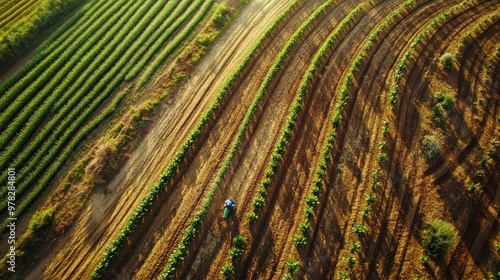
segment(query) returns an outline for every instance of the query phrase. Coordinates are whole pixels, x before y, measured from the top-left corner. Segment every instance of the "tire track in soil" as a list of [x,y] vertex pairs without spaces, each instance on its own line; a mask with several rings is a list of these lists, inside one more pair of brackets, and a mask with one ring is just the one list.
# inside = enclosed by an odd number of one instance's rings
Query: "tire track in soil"
[[[418,110],[409,106],[417,107],[414,101],[414,94],[417,94],[417,100],[421,100],[424,93],[430,92],[425,86],[424,78],[431,67],[437,67],[434,63],[435,55],[443,52],[446,48],[442,46],[446,40],[442,37],[453,37],[453,33],[458,33],[462,30],[461,26],[466,26],[475,20],[476,15],[481,15],[484,11],[482,6],[475,6],[449,20],[443,27],[438,30],[426,44],[424,51],[419,53],[419,57],[425,58],[424,62],[418,61],[414,65],[407,79],[406,85],[414,85],[419,84],[423,86],[415,90],[410,90],[410,94],[403,94],[401,101],[402,106],[398,116],[404,116],[403,120],[399,124],[398,132],[396,136],[396,146],[394,149],[393,156],[400,157],[392,162],[389,178],[401,178],[404,188],[404,192],[410,192],[410,197],[413,196],[413,191],[407,187],[415,183],[422,185],[417,178],[425,177],[416,169],[416,165],[410,167],[403,162],[417,162],[421,158],[418,152],[418,141],[413,141],[411,135],[418,135],[421,128],[415,127],[409,129],[408,123],[420,119],[418,115]],[[376,256],[370,259],[383,259],[383,256],[396,256],[400,261],[394,261],[389,258],[385,265],[385,272],[389,272],[391,267],[395,263],[401,263],[405,258],[407,247],[411,237],[418,240],[418,236],[411,236],[413,232],[406,227],[397,226],[406,220],[404,215],[405,211],[399,211],[399,208],[404,204],[404,200],[399,200],[402,202],[397,204],[395,209],[389,210],[392,215],[388,217],[388,221],[395,220],[394,227],[393,239],[388,243],[387,250],[377,250],[383,252],[380,256]],[[406,131],[407,134],[401,136],[403,143],[397,141],[398,135],[402,131]],[[418,212],[417,221],[422,227],[422,217]],[[400,185],[396,180],[395,191],[398,193]],[[381,230],[381,236],[388,236],[387,231]],[[404,235],[403,241],[396,236]],[[400,266],[399,271],[404,270]],[[414,227],[413,222],[410,229]],[[406,111],[406,115],[401,113]],[[407,277],[412,276],[408,273]],[[424,205],[423,209],[427,209]],[[409,138],[404,139],[405,136]]]
[[[308,32],[314,31],[314,34],[306,34],[309,38],[301,38],[302,44],[295,52],[301,54],[294,57],[285,71],[276,81],[276,88],[268,90],[272,94],[256,120],[257,124],[254,125],[247,141],[247,145],[239,154],[239,162],[232,167],[233,172],[227,176],[225,183],[221,186],[219,200],[223,202],[222,194],[233,197],[238,203],[238,209],[247,209],[251,208],[251,201],[256,187],[260,183],[263,173],[278,137],[281,128],[284,124],[291,104],[305,70],[304,65],[308,65],[314,54],[326,37],[330,24],[338,18],[327,14],[322,17],[329,19],[319,23],[318,26],[308,28]],[[220,211],[218,207],[212,212],[209,224],[216,223],[208,231],[209,238],[202,238],[202,243],[195,252],[194,268],[191,267],[187,277],[189,279],[208,275],[208,278],[216,278],[223,264],[227,259],[227,252],[231,246],[231,239],[237,234],[240,220],[245,220],[246,211],[238,210],[237,215],[226,227],[220,217]],[[216,240],[215,236],[225,235],[229,237]],[[202,268],[198,268],[200,264],[209,263]],[[228,230],[229,226],[235,226],[233,230]],[[341,3],[335,3],[335,7]],[[203,271],[209,270],[208,274]],[[297,70],[300,66],[303,69]]]
[[[260,19],[265,15],[269,17],[277,16],[282,5],[272,6],[273,2],[264,3],[256,1],[248,5],[240,14],[239,21],[245,21],[245,24],[235,24],[229,27],[225,34],[214,46],[214,53],[205,58],[194,73],[190,83],[177,92],[167,97],[169,107],[165,114],[132,154],[128,162],[113,181],[107,187],[108,192],[99,192],[92,195],[89,199],[88,205],[73,228],[68,232],[48,255],[51,264],[43,264],[35,268],[33,275],[43,275],[48,278],[66,279],[64,277],[88,277],[102,255],[103,250],[122,228],[131,211],[139,204],[141,198],[158,179],[174,154],[182,145],[199,118],[208,108],[219,89],[228,77],[236,68],[246,53],[244,46],[251,46],[264,31],[267,24]],[[69,276],[66,272],[68,266],[78,267],[77,271]],[[114,275],[120,275],[115,270]]]

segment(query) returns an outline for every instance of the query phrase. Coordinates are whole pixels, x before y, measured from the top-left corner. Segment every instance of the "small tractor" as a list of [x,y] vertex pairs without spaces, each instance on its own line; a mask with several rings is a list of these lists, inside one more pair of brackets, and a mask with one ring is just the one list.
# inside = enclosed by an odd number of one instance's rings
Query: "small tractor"
[[232,212],[235,208],[235,203],[233,199],[229,198],[224,203],[224,211],[223,216],[225,220],[229,215],[231,211]]

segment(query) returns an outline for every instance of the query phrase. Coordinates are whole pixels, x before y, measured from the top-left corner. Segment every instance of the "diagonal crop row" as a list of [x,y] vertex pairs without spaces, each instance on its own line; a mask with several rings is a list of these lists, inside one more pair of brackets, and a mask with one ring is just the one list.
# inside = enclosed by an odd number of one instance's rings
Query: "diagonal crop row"
[[[339,37],[349,25],[365,8],[367,3],[372,1],[368,1],[360,4],[347,15],[333,32],[329,36],[315,56],[312,62],[304,76],[300,84],[286,123],[276,146],[271,156],[268,166],[265,171],[264,178],[261,183],[258,191],[252,200],[255,211],[247,213],[247,217],[252,221],[256,220],[258,217],[256,213],[265,206],[265,191],[271,183],[272,178],[282,162],[287,146],[291,139],[298,120],[299,116],[303,109],[304,101],[310,86],[313,82],[316,71],[327,52],[337,41]],[[334,1],[328,1],[323,5],[332,4]]]
[[[117,108],[120,101],[125,97],[126,91],[117,95],[105,109],[95,118],[89,122],[74,135],[72,140],[64,149],[59,155],[52,165],[45,171],[44,176],[40,178],[35,188],[33,188],[29,194],[25,196],[18,206],[16,208],[16,216],[18,216],[25,211],[43,190],[45,186],[49,184],[53,177],[64,163],[80,142],[86,138],[90,133],[107,119]],[[0,226],[0,230],[4,230],[7,226],[9,222],[6,219]]]
[[[35,158],[31,160],[26,168],[30,170],[34,169],[24,181],[18,185],[20,193],[30,186],[46,168],[50,165],[57,154],[71,138],[71,137],[79,128],[90,114],[111,94],[112,94],[123,80],[125,73],[129,70],[125,66],[129,59],[135,52],[133,47],[129,48],[123,44],[129,44],[142,28],[138,28],[136,31],[129,33],[130,37],[122,42],[118,47],[119,50],[126,50],[125,54],[119,52],[113,52],[110,59],[115,59],[107,64],[114,65],[111,69],[105,71],[109,72],[101,79],[89,94],[86,89],[82,90],[77,95],[73,96],[69,103],[51,120],[49,127],[54,127],[55,131],[48,129],[44,130],[50,132],[50,138],[43,144],[42,151]],[[76,106],[82,108],[88,106],[84,112],[71,110]],[[44,173],[44,178],[50,174],[52,178],[56,173]],[[84,97],[80,95],[85,93],[88,95]],[[57,160],[56,165],[61,164]],[[132,36],[133,33],[137,34]]]
[[[207,13],[214,1],[205,1],[204,5],[199,9],[203,12],[199,12],[193,17],[191,16],[195,9],[193,9],[187,12],[174,23],[169,29],[175,28],[181,25],[185,20],[190,19],[190,22],[183,29],[181,33],[162,49],[158,52],[158,48],[150,48],[150,54],[156,54],[156,56],[144,72],[143,76],[141,78],[139,85],[141,87],[145,85],[149,81],[151,77],[156,71],[165,61],[186,37],[190,35],[192,31],[200,22],[204,17],[205,13]],[[139,71],[143,69],[145,64],[149,62],[149,58],[144,58],[140,64],[137,64],[136,71]],[[134,73],[130,73],[129,79],[135,76]],[[163,35],[161,39],[166,40]],[[160,47],[157,43],[156,46]]]
[[[33,132],[38,128],[40,123],[44,120],[46,115],[53,106],[57,99],[62,99],[61,94],[71,95],[71,99],[65,105],[49,122],[37,136],[33,144],[24,151],[19,158],[25,160],[32,155],[28,152],[38,152],[43,155],[46,154],[38,148],[50,136],[55,139],[59,135],[53,131],[57,129],[61,133],[67,133],[66,126],[75,124],[71,122],[73,117],[81,116],[81,109],[83,109],[92,101],[102,94],[97,88],[107,86],[100,76],[105,75],[104,77],[112,77],[109,73],[110,69],[117,60],[121,58],[121,52],[116,49],[124,51],[126,47],[118,48],[126,43],[130,44],[136,36],[131,36],[127,29],[123,29],[122,36],[115,36],[115,43],[106,51],[100,52],[100,56],[107,61],[98,66],[100,60],[96,58],[96,64],[91,64],[98,68],[93,72],[91,77],[80,76],[79,81],[76,85],[80,87],[76,93],[71,90],[54,92],[52,97],[45,101],[43,105],[36,112],[31,112],[32,116],[23,129],[17,135],[16,140],[7,150],[2,156],[2,160],[1,164],[13,160],[18,152],[32,135]],[[134,26],[135,21],[140,19],[142,14],[146,13],[146,8],[128,23],[129,28]],[[120,41],[124,36],[128,36],[128,40]],[[23,193],[23,188],[19,188],[19,193]],[[90,66],[88,70],[93,70]],[[35,162],[33,166],[38,166]],[[52,145],[48,146],[53,149]],[[97,48],[95,52],[99,52]],[[117,32],[120,29],[116,28]],[[92,91],[89,90],[94,87]],[[20,181],[22,175],[20,174]],[[59,88],[64,89],[64,87]]]
[[[53,43],[60,46],[57,50],[46,54],[39,54],[30,62],[3,84],[0,88],[0,110],[4,111],[12,103],[16,102],[20,103],[20,108],[49,81],[54,80],[54,73],[62,69],[69,59],[73,57],[77,58],[84,54],[97,44],[100,38],[104,36],[111,27],[118,22],[129,9],[133,3],[127,3],[123,5],[117,5],[108,10],[103,10],[104,14],[98,18],[94,19],[91,26],[83,25],[80,29],[75,32],[75,36],[79,35],[78,37],[69,39],[63,42],[59,40]],[[5,117],[2,112],[2,123]],[[74,55],[78,50],[80,55]],[[0,123],[0,127],[3,128],[4,124]]]
[[205,200],[204,200],[202,209],[196,213],[194,218],[190,222],[190,224],[185,231],[180,243],[172,253],[164,270],[158,279],[170,279],[175,275],[177,267],[180,267],[190,245],[200,228],[203,220],[207,213],[215,195],[221,184],[223,178],[230,166],[249,128],[261,102],[267,94],[273,80],[278,74],[289,54],[294,48],[302,35],[313,22],[333,1],[329,1],[318,8],[316,12],[311,15],[305,23],[300,26],[298,30],[294,33],[280,52],[272,65],[254,98],[247,112],[241,125],[235,140],[231,146],[230,151],[216,177]]
[[[215,116],[215,114],[222,104],[230,90],[239,79],[246,68],[257,54],[261,45],[271,36],[288,13],[298,4],[300,0],[296,0],[275,20],[265,33],[253,47],[236,70],[225,83],[223,87],[219,92],[214,102],[206,113],[202,117],[183,145],[180,151],[176,153],[166,170],[161,176],[159,182],[152,186],[149,192],[141,199],[141,203],[133,210],[126,222],[124,227],[113,241],[107,246],[99,263],[91,275],[92,280],[101,278],[105,271],[123,248],[128,239],[140,224],[141,220],[152,207],[155,200],[165,188],[174,178],[183,161],[185,160],[189,152],[194,146],[203,131]],[[194,228],[199,227],[193,219],[191,224]]]

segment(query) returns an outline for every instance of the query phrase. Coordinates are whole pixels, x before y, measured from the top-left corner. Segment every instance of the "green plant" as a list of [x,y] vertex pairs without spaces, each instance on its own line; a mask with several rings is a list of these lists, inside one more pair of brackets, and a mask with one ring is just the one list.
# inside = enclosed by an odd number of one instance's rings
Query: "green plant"
[[429,258],[427,256],[423,255],[420,257],[420,261],[422,265],[427,266],[429,265]]
[[339,279],[342,280],[350,280],[350,278],[347,272],[343,271],[344,272],[340,272],[339,275]]
[[470,183],[468,187],[468,191],[469,191],[473,193],[475,193],[480,189],[481,185],[478,183]]
[[444,121],[445,117],[443,110],[443,106],[439,103],[432,107],[432,109],[434,116],[434,121],[438,123],[440,123]]
[[255,212],[257,212],[264,207],[265,203],[265,201],[263,197],[259,195],[258,195],[253,198],[252,202],[254,209]]
[[437,92],[434,96],[438,103],[439,104],[441,104],[442,108],[446,110],[450,110],[454,106],[455,102],[452,96],[450,96],[450,95],[440,91],[441,92]]
[[353,254],[357,252],[361,251],[362,247],[360,242],[359,241],[351,240],[351,246],[350,253]]
[[349,257],[344,257],[343,259],[347,264],[349,268],[350,269],[352,270],[355,266],[357,262],[357,259],[352,255],[347,256]]
[[388,161],[388,157],[386,153],[382,152],[379,152],[377,155],[377,159],[379,163],[384,164]]
[[300,267],[300,263],[293,257],[291,257],[285,264],[285,268],[286,268],[289,274],[293,276],[296,272],[297,273]]
[[232,278],[235,273],[235,269],[233,265],[234,264],[229,263],[225,263],[220,272],[224,277],[227,280],[232,279]]
[[307,242],[306,238],[302,235],[298,234],[296,234],[293,239],[293,241],[296,247],[300,249],[304,247],[307,243]]
[[440,152],[440,143],[438,138],[434,135],[425,135],[423,138],[421,145],[421,150],[423,154],[425,159],[429,161],[435,159],[438,155]]
[[246,216],[250,222],[251,223],[255,222],[258,218],[258,216],[254,213],[256,212],[250,212],[246,213]]
[[246,241],[244,237],[243,236],[238,234],[239,235],[236,235],[233,239],[233,244],[236,248],[240,248],[242,249]]
[[452,69],[454,61],[454,58],[452,54],[450,53],[445,53],[440,57],[440,61],[443,66],[445,70],[449,71]]
[[311,228],[311,226],[308,220],[306,220],[299,225],[299,229],[304,235],[308,234]]
[[365,195],[366,197],[365,199],[368,204],[370,205],[374,205],[376,201],[376,198],[374,194],[373,193],[370,193]]
[[311,194],[306,197],[306,202],[307,206],[311,207],[312,208],[316,207],[319,203],[318,197],[312,194]]
[[367,233],[367,229],[364,223],[360,222],[358,223],[357,223],[353,226],[353,230],[356,236],[362,238],[360,237],[364,237]]
[[424,232],[422,243],[423,246],[428,255],[432,258],[437,259],[441,258],[454,244],[456,238],[452,226],[448,223],[438,219],[432,222]]
[[490,279],[495,280],[500,280],[500,271],[497,271],[495,272],[490,275]]
[[484,178],[485,174],[484,175],[484,170],[480,169],[477,169],[475,172],[475,178],[479,180],[482,180]]
[[367,206],[364,206],[362,211],[361,212],[363,218],[365,218],[369,216],[372,212],[371,207],[369,205],[365,205]]
[[314,212],[312,208],[308,206],[304,208],[304,215],[308,218],[310,218],[314,216]]
[[230,256],[232,261],[235,262],[240,261],[242,258],[244,253],[243,249],[239,248],[232,248],[229,250],[229,254]]

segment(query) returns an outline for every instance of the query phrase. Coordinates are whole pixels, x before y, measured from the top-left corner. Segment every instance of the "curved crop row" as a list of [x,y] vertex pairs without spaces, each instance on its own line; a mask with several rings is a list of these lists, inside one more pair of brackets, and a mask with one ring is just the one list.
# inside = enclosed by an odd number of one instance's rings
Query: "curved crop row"
[[97,279],[101,278],[107,268],[123,248],[127,240],[135,230],[141,221],[141,220],[151,208],[156,198],[173,179],[182,163],[191,149],[192,149],[203,131],[214,117],[216,112],[222,104],[223,101],[233,85],[239,80],[244,70],[253,58],[258,53],[259,48],[266,39],[271,36],[279,24],[284,19],[286,14],[296,6],[300,0],[296,0],[272,24],[265,33],[253,47],[236,70],[226,82],[208,111],[204,114],[180,150],[175,155],[166,170],[161,176],[159,182],[152,186],[149,192],[142,198],[139,206],[135,208],[127,220],[125,225],[116,238],[108,245],[104,251],[100,262],[91,275],[92,279]]

